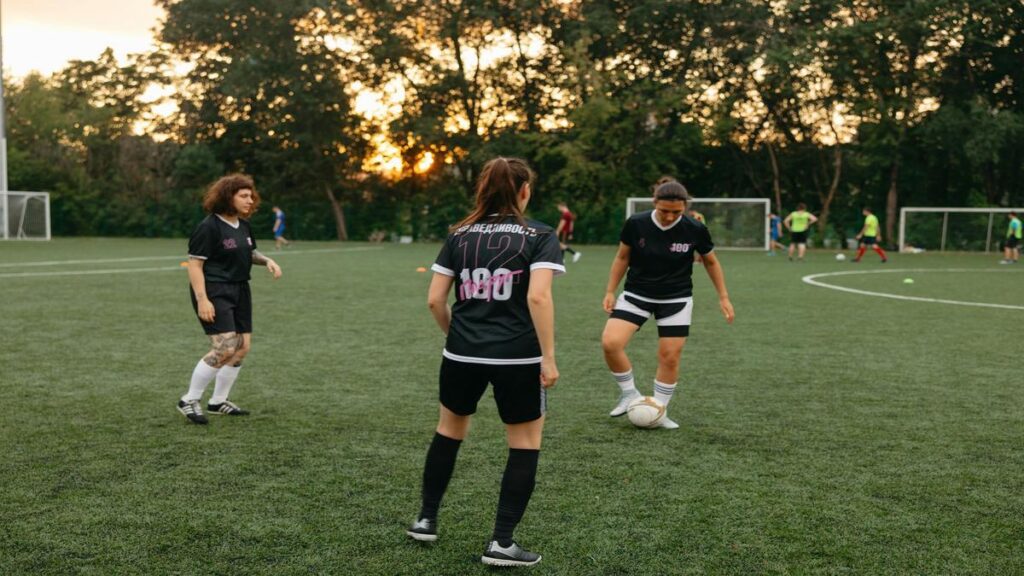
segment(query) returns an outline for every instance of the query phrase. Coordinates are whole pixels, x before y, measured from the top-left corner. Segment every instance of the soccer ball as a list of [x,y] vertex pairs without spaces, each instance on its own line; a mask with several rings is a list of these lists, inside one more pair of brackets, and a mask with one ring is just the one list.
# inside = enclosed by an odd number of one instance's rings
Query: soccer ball
[[627,412],[629,421],[634,425],[640,428],[654,428],[658,427],[665,416],[666,407],[652,397],[648,396],[644,396],[635,400],[628,405]]
[[836,253],[835,259],[838,261],[845,261],[846,259],[846,255],[842,253],[838,253],[837,255]]

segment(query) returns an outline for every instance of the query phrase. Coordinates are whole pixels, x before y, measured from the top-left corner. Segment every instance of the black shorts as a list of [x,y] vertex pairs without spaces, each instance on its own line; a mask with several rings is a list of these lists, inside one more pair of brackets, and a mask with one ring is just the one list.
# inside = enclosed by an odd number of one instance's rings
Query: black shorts
[[610,317],[630,322],[640,327],[652,316],[656,319],[659,338],[672,337],[688,337],[693,312],[692,297],[682,298],[672,302],[652,302],[641,299],[632,294],[624,292],[619,295]]
[[[215,310],[214,322],[210,323],[199,320],[206,334],[211,335],[230,332],[243,333],[252,333],[252,306],[250,286],[247,282],[228,283],[216,282],[206,282],[207,297],[213,305]],[[198,302],[190,285],[190,295],[194,311],[198,314]]]
[[797,244],[807,244],[808,232],[807,230],[800,232],[791,232],[791,242]]
[[1005,248],[1012,249],[1016,248],[1019,244],[1019,240],[1013,236],[1009,236],[1006,240],[1004,244]]
[[877,244],[877,236],[863,236],[860,240],[861,244],[868,246]]
[[475,413],[480,399],[486,390],[489,383],[493,385],[495,401],[502,421],[506,424],[517,424],[535,420],[546,414],[546,391],[540,384],[540,364],[512,365],[491,365],[459,362],[443,357],[440,370],[439,383],[441,404],[456,414],[467,416]]

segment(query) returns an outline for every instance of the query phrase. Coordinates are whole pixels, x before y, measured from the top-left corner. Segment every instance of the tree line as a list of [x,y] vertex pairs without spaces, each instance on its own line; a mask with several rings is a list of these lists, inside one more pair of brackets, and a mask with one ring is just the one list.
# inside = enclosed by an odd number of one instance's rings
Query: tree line
[[[523,156],[540,174],[531,211],[542,219],[555,220],[555,202],[565,200],[578,213],[577,236],[584,242],[615,243],[627,196],[647,195],[658,176],[674,175],[699,197],[766,197],[783,214],[802,201],[819,214],[819,235],[844,238],[860,227],[860,206],[873,206],[892,240],[898,207],[907,205],[1000,206],[1024,204],[1024,99],[1024,7],[1016,0],[706,0],[698,3],[639,0],[156,0],[167,13],[155,31],[159,48],[120,63],[109,50],[93,61],[74,61],[50,76],[34,74],[7,83],[10,189],[51,191],[53,233],[60,235],[184,236],[200,216],[199,199],[205,185],[229,170],[252,173],[264,198],[289,213],[289,230],[304,239],[365,239],[381,231],[427,239],[439,237],[470,205],[474,179],[481,164],[495,155]],[[372,167],[384,144],[403,160],[400,168],[386,172]],[[386,105],[360,109],[368,94],[376,94]],[[270,210],[262,210],[254,223],[269,230]],[[154,101],[148,87],[167,86],[167,94]]]

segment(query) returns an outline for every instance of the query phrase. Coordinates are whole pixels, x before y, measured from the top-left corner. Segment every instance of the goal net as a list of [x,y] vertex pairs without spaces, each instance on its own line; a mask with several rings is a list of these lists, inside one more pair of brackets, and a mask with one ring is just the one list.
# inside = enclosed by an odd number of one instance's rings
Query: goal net
[[0,192],[0,222],[3,226],[0,239],[21,240],[51,240],[49,193],[42,192],[30,192],[10,191],[5,194]]
[[[768,217],[770,210],[770,203],[769,199],[753,198],[695,198],[689,202],[689,207],[702,213],[716,248],[769,250],[769,228]],[[627,201],[626,217],[645,211],[653,210],[653,199],[649,197],[629,197]]]
[[1005,239],[1008,222],[1007,215],[1011,210],[1024,215],[1024,209],[1000,208],[909,207],[905,207],[900,210],[899,231],[899,251],[929,250],[938,251],[998,251]]

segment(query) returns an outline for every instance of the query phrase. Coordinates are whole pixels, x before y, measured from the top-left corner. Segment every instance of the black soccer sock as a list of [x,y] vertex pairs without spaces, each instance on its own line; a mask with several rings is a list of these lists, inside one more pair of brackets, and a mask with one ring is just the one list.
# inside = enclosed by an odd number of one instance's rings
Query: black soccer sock
[[574,255],[577,253],[575,250],[570,247],[566,247],[565,251],[566,251]]
[[502,482],[493,537],[502,546],[508,546],[512,540],[513,533],[525,512],[534,488],[540,450],[516,449],[510,448],[508,459]]
[[423,475],[422,498],[422,507],[419,517],[434,520],[437,516],[440,503],[445,492],[453,472],[461,441],[447,437],[439,433],[435,433],[427,454]]

